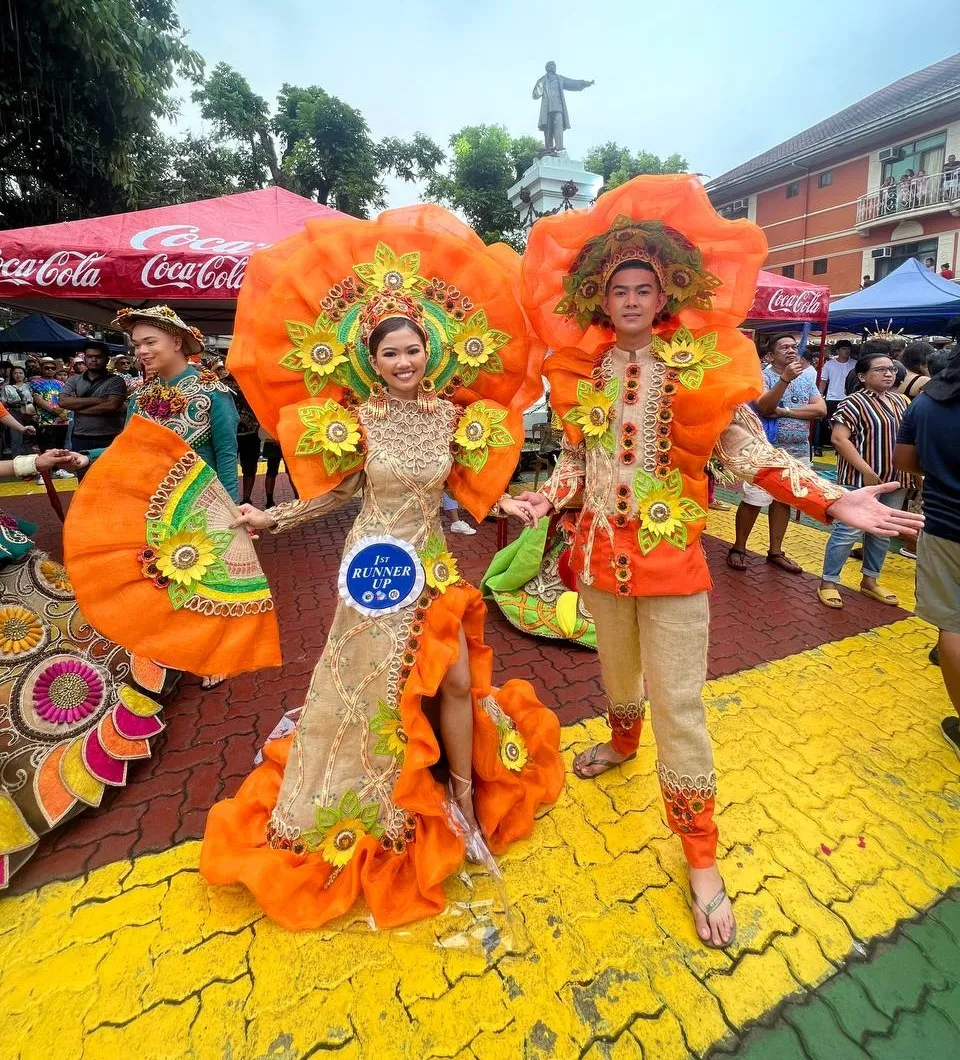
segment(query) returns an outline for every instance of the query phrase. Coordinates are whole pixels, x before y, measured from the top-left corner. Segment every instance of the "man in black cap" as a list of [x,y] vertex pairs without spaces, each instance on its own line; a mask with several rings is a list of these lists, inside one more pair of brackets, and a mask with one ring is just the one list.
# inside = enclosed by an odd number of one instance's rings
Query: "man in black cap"
[[125,379],[107,370],[109,350],[107,343],[89,339],[83,351],[86,369],[82,374],[71,376],[64,384],[60,396],[60,407],[72,411],[74,416],[72,447],[76,452],[106,448],[120,432],[124,426],[127,392]]

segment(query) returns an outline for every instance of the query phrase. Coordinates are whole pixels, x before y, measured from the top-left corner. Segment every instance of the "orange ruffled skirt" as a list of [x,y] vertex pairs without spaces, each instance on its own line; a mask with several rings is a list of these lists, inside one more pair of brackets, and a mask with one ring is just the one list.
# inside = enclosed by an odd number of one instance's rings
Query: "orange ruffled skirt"
[[[565,780],[559,749],[559,721],[538,699],[528,681],[512,680],[497,690],[492,688],[492,651],[482,640],[486,609],[477,590],[462,582],[433,597],[423,611],[421,634],[401,687],[398,710],[405,738],[403,763],[392,789],[391,801],[407,815],[405,837],[389,846],[372,834],[360,834],[345,864],[332,864],[326,843],[319,849],[282,849],[268,844],[268,826],[277,803],[293,736],[270,742],[264,748],[264,761],[243,783],[236,797],[216,803],[209,815],[199,861],[202,874],[212,884],[244,883],[269,917],[288,929],[313,929],[347,912],[362,895],[380,928],[392,927],[439,913],[445,907],[444,880],[458,869],[464,858],[464,839],[449,825],[444,790],[430,769],[440,760],[440,746],[422,704],[435,695],[459,651],[459,630],[463,628],[469,655],[474,719],[473,760],[475,812],[488,845],[495,855],[532,831],[538,807],[556,800]],[[329,754],[329,748],[303,746],[302,757]]]

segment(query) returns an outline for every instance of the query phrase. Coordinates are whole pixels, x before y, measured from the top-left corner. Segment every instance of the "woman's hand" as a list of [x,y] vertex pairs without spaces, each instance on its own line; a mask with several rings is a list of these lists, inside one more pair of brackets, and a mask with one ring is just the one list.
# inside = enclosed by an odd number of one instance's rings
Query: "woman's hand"
[[536,526],[538,518],[530,504],[510,498],[503,498],[499,503],[500,508],[504,513],[517,519],[523,522],[525,526],[530,527]]
[[551,503],[542,493],[529,491],[525,491],[517,496],[514,500],[527,506],[533,513],[537,520],[550,514],[553,507]]
[[40,454],[36,455],[36,470],[40,472],[62,467],[67,468],[74,468],[73,459],[79,455],[63,449],[52,449]]
[[247,530],[268,529],[275,525],[274,518],[250,504],[241,504],[238,508],[238,518],[231,524],[231,528],[246,528]]
[[21,425],[20,432],[22,434],[25,436],[36,436],[36,428],[30,425]]
[[863,485],[866,486],[875,486],[881,484],[881,479],[876,473],[871,470],[862,473]]

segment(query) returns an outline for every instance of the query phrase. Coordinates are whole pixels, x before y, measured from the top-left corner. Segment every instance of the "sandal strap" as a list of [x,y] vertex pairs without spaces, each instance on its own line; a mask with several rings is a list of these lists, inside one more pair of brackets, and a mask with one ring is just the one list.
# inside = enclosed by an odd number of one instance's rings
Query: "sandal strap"
[[463,786],[463,790],[458,794],[455,793],[455,798],[464,798],[473,790],[473,783],[472,779],[465,778],[450,770],[449,775],[451,781],[456,781],[458,784]]
[[576,756],[574,770],[586,768],[597,765],[605,767],[601,772],[605,772],[624,764],[636,758],[636,752],[625,756],[619,762],[608,758],[599,758],[600,751],[607,744],[594,744],[588,751],[580,752],[588,757],[577,766],[580,755]]
[[699,908],[706,918],[709,918],[717,909],[727,897],[727,893],[725,889],[725,885],[721,884],[719,892],[708,903],[703,903],[695,893],[691,890],[691,895],[695,904]]

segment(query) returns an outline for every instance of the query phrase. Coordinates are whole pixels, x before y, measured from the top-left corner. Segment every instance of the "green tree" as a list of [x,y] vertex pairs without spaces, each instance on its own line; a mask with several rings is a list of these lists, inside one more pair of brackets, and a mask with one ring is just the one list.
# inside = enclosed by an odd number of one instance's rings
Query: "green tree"
[[136,150],[138,163],[133,193],[133,208],[140,209],[225,195],[261,187],[260,174],[252,165],[251,159],[247,153],[215,142],[209,138],[188,134],[178,139],[158,135],[137,143]]
[[157,118],[174,115],[177,103],[171,94],[177,77],[199,78],[203,59],[186,45],[173,0],[32,0],[9,5],[4,14],[5,27],[0,34],[0,223],[7,227],[46,223],[92,213],[106,213],[128,208],[138,178],[131,144],[155,137]]
[[271,132],[271,120],[266,100],[254,93],[245,78],[226,63],[221,62],[216,65],[203,83],[192,95],[193,100],[201,105],[201,116],[212,122],[217,140],[235,140],[244,145],[248,153],[251,173],[262,167],[266,169],[273,184],[285,186]]
[[638,175],[645,174],[661,174],[684,173],[688,171],[688,162],[676,152],[661,160],[659,156],[643,150],[635,154],[627,147],[609,141],[590,150],[585,160],[586,169],[604,177],[603,191],[612,190]]
[[461,212],[485,243],[504,241],[521,249],[525,238],[517,214],[510,204],[506,193],[536,158],[541,145],[534,137],[512,138],[504,126],[496,125],[466,126],[450,138],[451,155],[447,172],[437,172],[428,178],[425,197]]
[[202,116],[212,124],[212,136],[201,144],[194,144],[194,170],[198,169],[196,150],[226,149],[233,153],[215,157],[224,173],[232,166],[232,179],[247,188],[275,184],[359,217],[385,205],[384,175],[391,172],[406,181],[426,179],[444,159],[443,151],[428,137],[418,132],[410,141],[393,138],[375,141],[361,112],[320,87],[283,84],[272,116],[264,98],[254,93],[246,79],[226,63],[218,63],[192,96],[200,104]]

